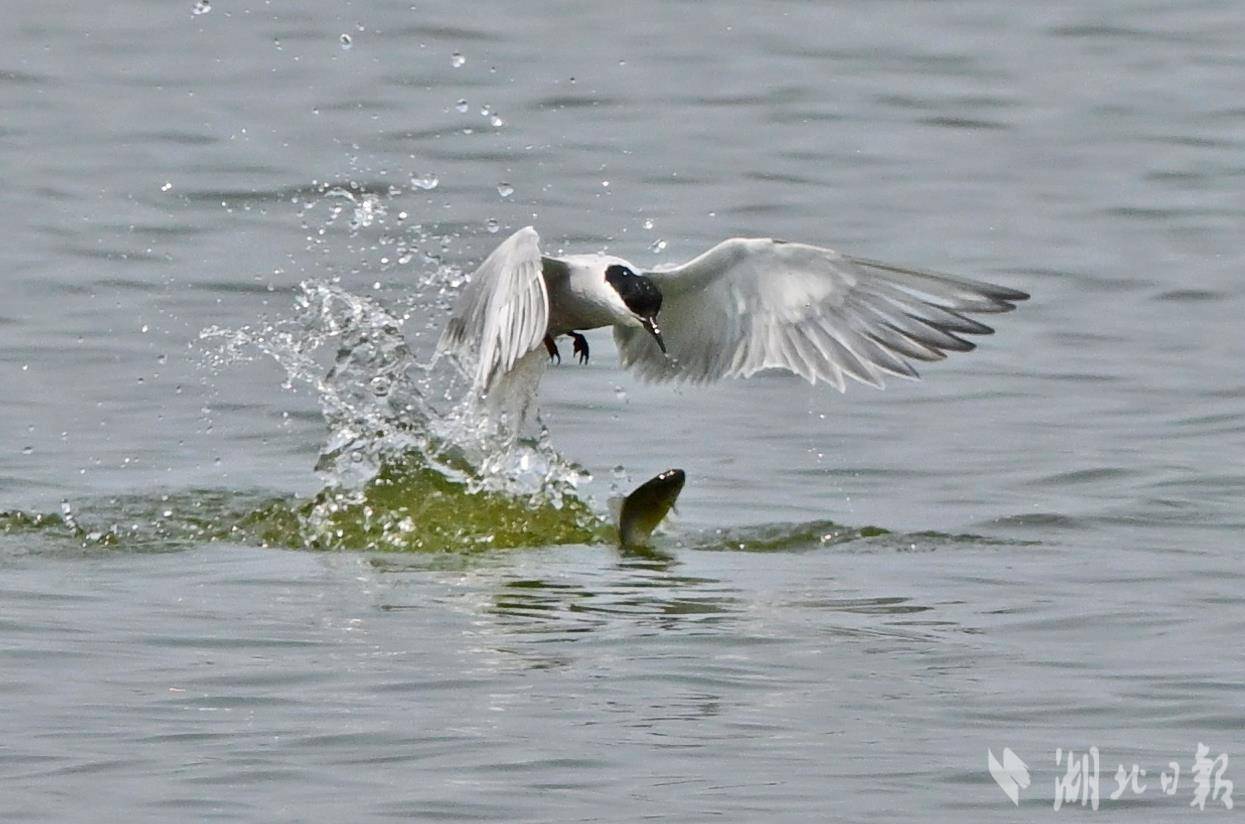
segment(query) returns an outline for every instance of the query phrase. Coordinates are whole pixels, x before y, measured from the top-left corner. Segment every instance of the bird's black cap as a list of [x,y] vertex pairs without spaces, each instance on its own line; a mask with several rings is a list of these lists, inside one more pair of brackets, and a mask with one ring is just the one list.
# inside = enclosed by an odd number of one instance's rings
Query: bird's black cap
[[616,264],[608,267],[605,273],[605,279],[618,293],[628,308],[637,315],[644,318],[653,318],[661,311],[662,295],[656,284],[648,277],[635,273],[625,266]]

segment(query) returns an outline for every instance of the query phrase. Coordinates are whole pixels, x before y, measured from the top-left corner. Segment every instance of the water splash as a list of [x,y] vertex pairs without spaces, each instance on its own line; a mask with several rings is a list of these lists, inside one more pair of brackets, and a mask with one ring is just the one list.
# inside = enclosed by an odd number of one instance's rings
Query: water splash
[[[308,387],[315,393],[328,431],[316,468],[324,480],[325,490],[297,510],[281,503],[263,516],[276,533],[306,546],[443,546],[453,538],[466,546],[518,541],[526,534],[522,523],[538,524],[542,535],[584,539],[600,524],[575,493],[587,476],[560,457],[539,418],[535,393],[547,363],[542,351],[524,359],[483,398],[471,394],[471,366],[428,352],[418,358],[403,334],[404,319],[371,298],[355,294],[330,281],[303,281],[291,315],[237,330],[211,327],[200,332],[206,364],[218,373],[228,365],[266,355],[285,370],[285,388]],[[414,289],[415,314],[429,316],[446,307],[454,292],[441,266],[424,274]]]
[[434,172],[424,172],[419,174],[413,174],[410,178],[410,182],[412,186],[418,189],[429,191],[435,189],[439,184],[439,178]]
[[[333,485],[357,486],[376,476],[385,461],[408,458],[413,452],[450,477],[478,488],[520,494],[546,493],[555,498],[578,485],[580,474],[558,457],[538,419],[533,397],[545,364],[536,358],[526,359],[484,399],[470,396],[469,372],[447,358],[416,359],[402,333],[403,321],[371,298],[354,294],[336,284],[323,281],[303,281],[292,316],[255,327],[204,329],[199,338],[207,344],[207,362],[216,372],[233,362],[248,360],[256,353],[273,358],[286,372],[285,386],[304,385],[314,389],[329,432],[317,467]],[[332,344],[337,348],[328,370],[317,353]],[[439,273],[432,273],[424,285],[439,286]]]
[[[351,231],[355,232],[362,228],[369,227],[386,214],[386,207],[378,194],[370,192],[352,192],[342,187],[332,187],[324,191],[324,197],[334,200],[345,200],[351,210],[349,225]],[[331,226],[348,207],[336,202],[331,208],[327,222]]]

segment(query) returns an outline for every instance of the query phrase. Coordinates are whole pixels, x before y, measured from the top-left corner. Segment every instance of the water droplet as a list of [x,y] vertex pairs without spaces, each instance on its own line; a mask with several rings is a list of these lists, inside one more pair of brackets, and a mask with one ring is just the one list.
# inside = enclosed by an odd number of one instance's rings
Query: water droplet
[[643,223],[643,229],[650,230],[654,228],[654,223],[652,219],[646,219]]
[[495,218],[489,218],[485,225],[489,233],[497,233],[500,229],[500,224]]
[[667,242],[661,239],[658,239],[649,245],[649,250],[654,253],[659,253],[665,250],[667,246]]
[[626,392],[621,385],[614,385],[613,387],[616,398],[619,402],[626,402],[628,397]]
[[603,188],[604,187],[607,188],[611,185],[609,180],[603,180],[601,184]]
[[507,182],[499,182],[496,187],[499,195],[503,198],[509,198],[515,191],[513,185]]
[[173,188],[173,184],[166,181],[161,187],[161,191],[166,192]]
[[612,470],[612,477],[617,480],[622,481],[627,479],[627,473],[625,467],[622,465],[615,465]]
[[466,57],[462,54],[458,52],[454,52],[451,56],[451,65],[455,68],[459,68],[466,64]]
[[489,105],[486,104],[480,108],[480,115],[484,117],[488,117],[492,113]]
[[400,211],[397,216],[398,221],[405,221],[408,217],[408,213],[404,211]]
[[506,122],[498,115],[494,114],[490,120],[490,124],[495,128],[501,128]]
[[192,13],[197,16],[203,15],[209,13],[212,9],[210,0],[196,0],[192,8]]
[[348,34],[342,33],[339,40],[340,45],[343,50],[350,49],[353,43],[351,36]]
[[22,449],[22,455],[31,455],[34,451],[33,447],[28,445]]
[[459,99],[455,106],[456,110],[460,113],[465,113],[468,111],[469,107],[468,101],[465,99]]
[[428,172],[418,175],[412,175],[410,179],[411,185],[422,190],[433,190],[439,185],[439,177],[434,173]]

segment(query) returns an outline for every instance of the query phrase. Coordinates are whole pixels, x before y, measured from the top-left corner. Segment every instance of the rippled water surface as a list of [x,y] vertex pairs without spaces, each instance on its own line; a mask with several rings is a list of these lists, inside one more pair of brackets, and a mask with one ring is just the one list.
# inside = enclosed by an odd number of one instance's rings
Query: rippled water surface
[[[1245,779],[1241,703],[1245,424],[1242,227],[1245,223],[1245,12],[1239,2],[618,4],[121,2],[8,3],[0,31],[0,272],[0,695],[0,819],[16,821],[359,821],[364,820],[599,821],[1027,820],[1050,815],[1068,751],[1101,756],[1100,819],[1170,821],[1192,815],[1196,745],[1233,757],[1222,777]],[[696,389],[640,385],[619,369],[609,335],[592,333],[593,361],[550,369],[540,391],[550,440],[523,469],[567,479],[568,500],[607,519],[606,499],[671,465],[688,471],[678,519],[650,552],[622,552],[603,539],[523,548],[409,552],[358,550],[324,530],[380,523],[371,501],[324,499],[324,484],[374,472],[377,419],[389,445],[419,441],[403,423],[409,364],[424,362],[461,278],[509,231],[534,223],[548,251],[607,249],[643,265],[686,259],[727,235],[773,235],[997,282],[1034,295],[973,353],[924,368],[925,381],[838,392],[776,375]],[[1007,746],[1027,763],[1033,780],[1013,807],[985,766]],[[1148,790],[1113,800],[1115,766],[1137,763]],[[1184,771],[1172,796],[1158,785],[1171,760]]]

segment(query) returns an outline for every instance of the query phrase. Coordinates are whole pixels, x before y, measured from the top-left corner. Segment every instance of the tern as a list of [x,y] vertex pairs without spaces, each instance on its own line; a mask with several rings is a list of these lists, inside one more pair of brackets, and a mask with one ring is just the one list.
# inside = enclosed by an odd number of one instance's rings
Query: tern
[[918,379],[910,361],[936,361],[950,352],[976,348],[964,335],[986,335],[994,330],[968,315],[1005,313],[1030,296],[1023,292],[983,282],[846,255],[826,248],[767,238],[728,238],[687,263],[645,270],[621,258],[601,253],[552,257],[541,255],[538,232],[527,226],[506,239],[482,262],[460,295],[438,343],[439,351],[451,352],[474,363],[474,386],[481,393],[543,343],[551,359],[561,360],[555,338],[570,336],[578,359],[586,364],[590,352],[582,330],[612,326],[622,365],[646,381],[708,382],[728,377],[747,377],[764,370],[782,370],[845,391],[847,377],[881,389],[885,376]]

